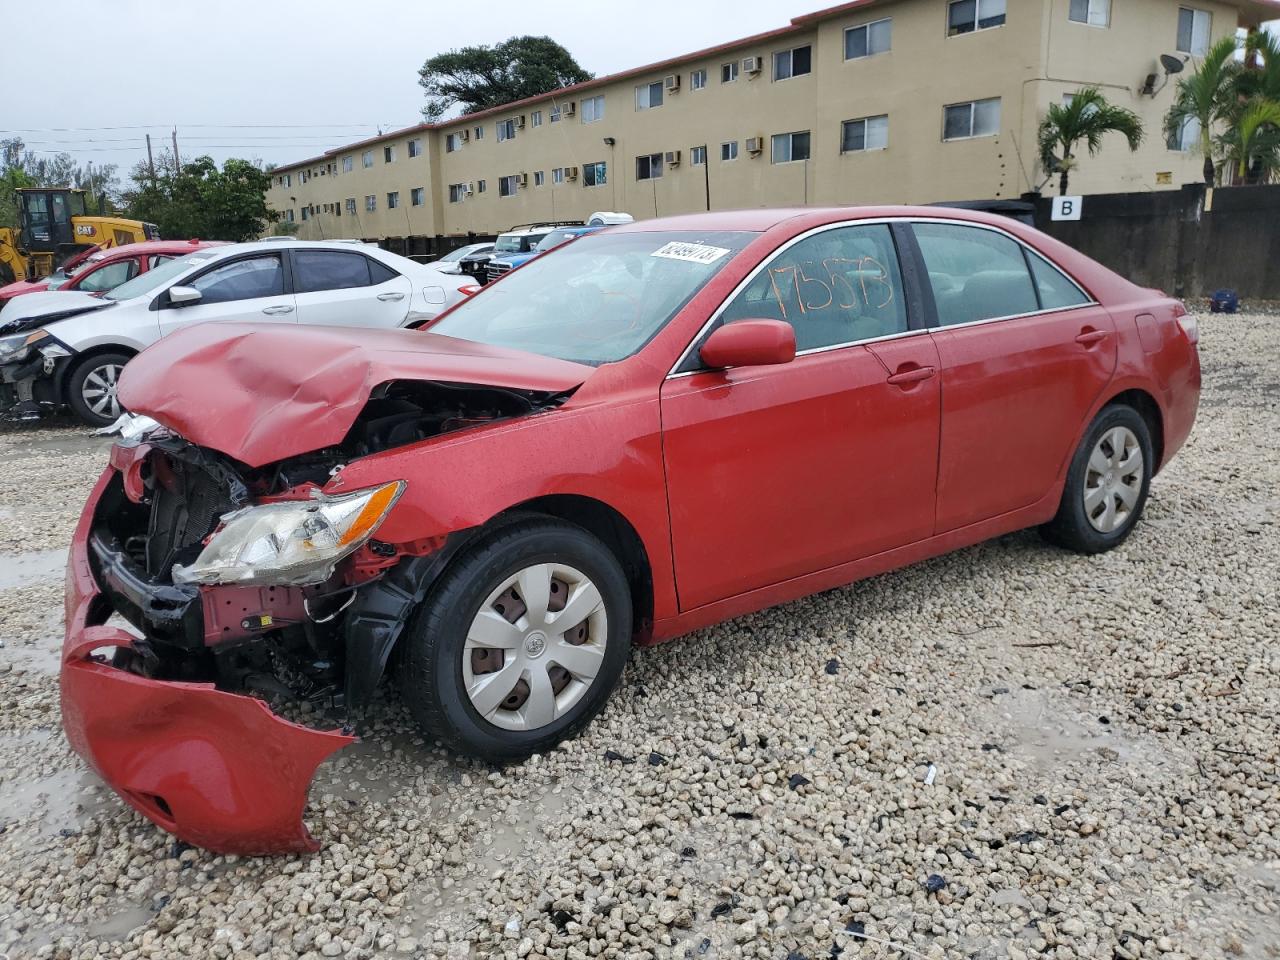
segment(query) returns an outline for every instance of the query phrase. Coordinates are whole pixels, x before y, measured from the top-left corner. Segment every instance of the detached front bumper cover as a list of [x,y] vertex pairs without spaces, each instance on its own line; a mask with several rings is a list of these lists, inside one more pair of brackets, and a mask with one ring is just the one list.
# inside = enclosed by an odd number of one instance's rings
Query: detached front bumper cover
[[87,549],[95,506],[115,471],[109,468],[98,481],[73,538],[66,577],[66,629],[61,665],[61,701],[64,730],[72,747],[134,808],[183,841],[220,853],[261,854],[313,851],[319,847],[302,822],[309,784],[320,761],[356,739],[340,731],[318,731],[282,720],[258,699],[219,691],[211,684],[154,680],[124,671],[91,656],[95,649],[114,647],[133,648],[133,636],[112,626],[88,626],[91,611],[100,607],[100,589],[94,578]]

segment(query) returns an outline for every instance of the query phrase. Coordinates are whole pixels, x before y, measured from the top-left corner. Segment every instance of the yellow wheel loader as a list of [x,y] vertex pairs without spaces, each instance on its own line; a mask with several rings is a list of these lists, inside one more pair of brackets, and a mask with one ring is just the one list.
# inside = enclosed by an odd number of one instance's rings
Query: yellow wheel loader
[[19,228],[0,227],[0,285],[19,280],[34,280],[51,274],[71,257],[94,247],[103,249],[123,244],[160,239],[158,228],[153,224],[116,217],[86,215],[85,191],[71,188],[25,188],[17,190]]

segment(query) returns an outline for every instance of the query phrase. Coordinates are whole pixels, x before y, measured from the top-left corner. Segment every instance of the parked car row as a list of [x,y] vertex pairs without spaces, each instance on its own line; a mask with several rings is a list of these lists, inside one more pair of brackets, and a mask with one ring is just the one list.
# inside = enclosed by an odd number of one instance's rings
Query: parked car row
[[[285,324],[346,325],[393,328],[433,318],[475,289],[464,276],[447,274],[368,244],[337,241],[305,241],[277,238],[242,244],[179,243],[139,252],[123,247],[105,253],[102,262],[87,265],[57,290],[14,297],[0,312],[0,412],[11,419],[30,419],[64,404],[89,425],[111,424],[123,412],[117,394],[120,373],[133,356],[167,335],[201,322],[247,320]],[[130,276],[106,290],[106,270],[114,281]],[[105,289],[92,289],[99,276]]]

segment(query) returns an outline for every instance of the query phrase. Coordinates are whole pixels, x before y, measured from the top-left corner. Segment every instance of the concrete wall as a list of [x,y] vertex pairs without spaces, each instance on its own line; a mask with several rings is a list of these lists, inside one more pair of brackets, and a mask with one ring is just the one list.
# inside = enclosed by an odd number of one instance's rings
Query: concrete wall
[[[1147,143],[1132,155],[1121,137],[1109,136],[1099,157],[1083,157],[1072,179],[1073,192],[1169,190],[1199,177],[1200,157],[1167,149],[1160,125],[1174,93],[1171,84],[1153,98],[1137,92],[1159,55],[1175,50],[1179,0],[1112,0],[1111,23],[1106,29],[1073,23],[1068,18],[1069,0],[1008,0],[1005,25],[948,37],[946,0],[878,0],[796,19],[784,29],[469,118],[412,128],[276,171],[293,177],[292,187],[272,186],[267,201],[279,211],[320,204],[318,217],[301,225],[299,236],[396,237],[491,234],[526,221],[580,219],[596,210],[623,210],[639,218],[707,209],[714,209],[1017,197],[1041,184],[1035,132],[1048,106],[1085,85],[1099,85],[1111,101],[1139,112],[1147,126]],[[995,135],[957,141],[942,140],[943,110],[950,103],[999,97],[1001,128]],[[886,16],[892,20],[891,51],[857,60],[844,60],[845,30]],[[885,114],[890,118],[887,149],[841,153],[842,121]],[[773,164],[768,147],[772,134],[809,130],[813,146],[808,161]],[[777,81],[771,75],[774,52],[811,44],[811,74]],[[1194,5],[1212,12],[1214,37],[1228,35],[1251,10],[1215,0],[1194,0]],[[682,88],[656,109],[636,109],[636,87],[677,75]],[[653,181],[637,179],[637,156],[679,150],[682,160]],[[606,162],[606,184],[587,188],[583,177],[555,185],[553,169]],[[760,56],[762,72],[722,84],[721,64]],[[526,173],[529,185],[508,197],[499,196],[500,177]],[[604,119],[586,123],[581,103],[592,96],[604,96]],[[513,139],[498,141],[496,124],[516,116],[525,120]],[[477,190],[461,202],[449,203],[449,184],[474,183]],[[446,136],[467,129],[471,138],[458,151],[446,151]],[[549,122],[553,106],[574,102],[577,115]],[[689,149],[706,144],[709,165],[693,166]],[[721,161],[720,144],[738,142],[738,159]],[[761,137],[765,149],[753,157],[744,147],[750,137]],[[338,170],[299,184],[300,170],[327,170]],[[706,70],[707,88],[692,90],[691,75]],[[422,157],[406,156],[410,139],[422,141]],[[401,208],[387,210],[387,192],[399,191]],[[414,187],[425,189],[421,208],[409,202]],[[383,146],[395,145],[396,162],[384,163]],[[348,198],[356,200],[355,222],[345,215]],[[343,204],[342,216],[324,212],[325,204]],[[373,150],[373,167],[362,167],[363,151]],[[377,211],[365,210],[368,195],[376,196]],[[345,157],[353,158],[352,172],[342,171]]]
[[1174,192],[1111,194],[1085,197],[1082,220],[1075,222],[1050,221],[1051,199],[1037,201],[1036,226],[1139,284],[1154,287],[1183,298],[1206,297],[1221,288],[1233,288],[1243,298],[1280,300],[1280,185],[1208,189],[1196,183]]

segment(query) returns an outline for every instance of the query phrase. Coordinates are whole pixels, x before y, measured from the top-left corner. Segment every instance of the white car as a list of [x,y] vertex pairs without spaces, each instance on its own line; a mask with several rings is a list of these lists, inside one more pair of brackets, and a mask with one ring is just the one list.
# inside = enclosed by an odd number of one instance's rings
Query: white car
[[395,328],[432,318],[464,298],[472,289],[469,277],[448,275],[371,245],[337,241],[307,241],[277,239],[202,249],[164,263],[100,297],[74,292],[43,292],[17,298],[0,312],[0,396],[9,415],[22,417],[65,402],[84,422],[102,426],[114,422],[122,411],[115,395],[118,375],[131,357],[174,330],[206,321],[253,321]]

